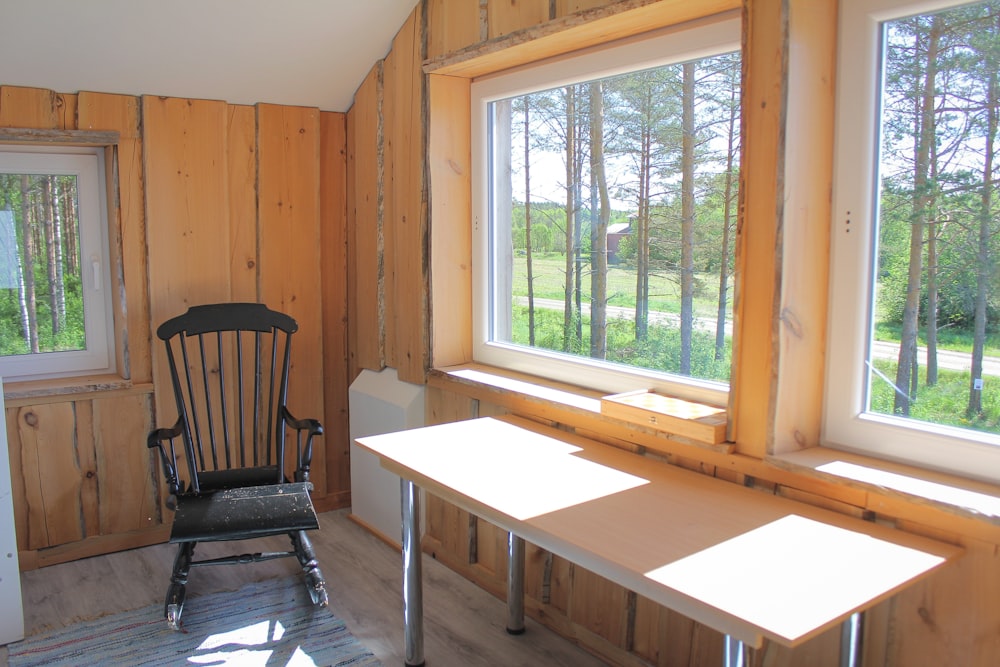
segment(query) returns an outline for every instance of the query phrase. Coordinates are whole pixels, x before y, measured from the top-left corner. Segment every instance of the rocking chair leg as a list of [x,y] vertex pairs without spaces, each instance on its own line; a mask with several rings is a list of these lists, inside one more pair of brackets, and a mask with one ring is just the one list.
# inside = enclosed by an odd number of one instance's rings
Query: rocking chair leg
[[288,534],[290,538],[298,559],[306,576],[306,584],[313,604],[320,607],[328,607],[329,600],[325,580],[318,564],[311,542],[304,531],[297,531]]
[[180,544],[174,563],[171,581],[165,600],[164,612],[168,625],[172,630],[179,631],[181,627],[181,617],[186,596],[186,585],[196,542],[186,542]]

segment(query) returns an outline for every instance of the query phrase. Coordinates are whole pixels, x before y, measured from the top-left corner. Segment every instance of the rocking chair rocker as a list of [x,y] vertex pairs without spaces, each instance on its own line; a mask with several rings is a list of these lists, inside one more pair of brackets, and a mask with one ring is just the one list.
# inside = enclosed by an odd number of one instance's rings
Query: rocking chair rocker
[[[291,337],[298,327],[293,318],[252,302],[196,306],[160,325],[156,334],[165,344],[178,416],[174,426],[151,431],[146,446],[159,452],[170,494],[166,505],[175,512],[170,541],[178,545],[163,612],[171,629],[180,630],[189,571],[192,566],[246,563],[296,556],[302,568],[313,604],[323,607],[329,603],[325,582],[306,532],[320,527],[311,499],[309,478],[313,438],[324,431],[316,419],[295,419],[286,407]],[[191,560],[198,542],[240,540],[287,533],[292,543],[292,551],[244,554],[198,561]],[[286,460],[286,432],[289,428],[296,432],[294,460]]]

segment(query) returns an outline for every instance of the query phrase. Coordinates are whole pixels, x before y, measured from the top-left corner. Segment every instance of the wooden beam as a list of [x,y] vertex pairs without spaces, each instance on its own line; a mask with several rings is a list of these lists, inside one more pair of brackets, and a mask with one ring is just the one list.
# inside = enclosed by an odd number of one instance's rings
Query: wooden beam
[[742,3],[738,0],[625,0],[616,3],[571,14],[537,25],[524,28],[434,59],[425,64],[425,71],[469,78],[497,72],[548,58],[630,37],[697,19],[739,9]]

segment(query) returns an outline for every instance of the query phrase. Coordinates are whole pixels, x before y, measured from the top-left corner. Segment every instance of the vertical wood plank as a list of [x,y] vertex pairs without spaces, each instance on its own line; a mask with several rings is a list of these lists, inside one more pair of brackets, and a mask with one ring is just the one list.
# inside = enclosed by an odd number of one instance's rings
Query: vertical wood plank
[[467,0],[427,0],[428,24],[427,28],[428,50],[427,57],[431,59],[480,42],[480,9],[478,3]]
[[28,549],[35,549],[53,546],[83,539],[82,479],[76,448],[76,422],[72,403],[56,403],[24,407],[17,410],[16,422],[19,436],[13,441],[21,444],[22,465],[26,482],[37,484],[37,488],[27,488],[28,499],[29,529],[42,527],[41,531],[29,532]]
[[80,130],[115,130],[119,132],[119,142],[114,155],[118,167],[113,171],[116,182],[110,183],[111,200],[108,210],[117,212],[117,218],[111,220],[113,242],[115,246],[112,281],[115,285],[115,305],[116,332],[126,336],[119,346],[118,370],[137,383],[150,382],[152,378],[148,289],[146,224],[144,207],[143,144],[140,127],[139,98],[130,96],[83,92],[78,95],[77,111]]
[[396,118],[404,116],[406,112],[398,107],[397,97],[400,93],[396,80],[405,74],[405,67],[398,62],[405,57],[402,48],[397,49],[397,44],[412,34],[412,28],[408,31],[405,23],[395,38],[392,49],[385,59],[383,71],[382,99],[380,109],[383,141],[380,145],[383,189],[379,234],[380,261],[382,265],[381,280],[382,309],[379,314],[381,318],[380,325],[384,334],[383,360],[386,366],[398,369],[396,318],[400,315],[396,309],[396,280],[398,268],[396,264],[397,201],[402,199],[397,193],[396,174],[405,179],[404,167],[396,163],[396,146],[398,141],[401,146],[412,139],[397,134]]
[[46,89],[15,86],[0,86],[0,126],[33,129],[59,129],[62,121],[61,104],[59,97],[55,92]]
[[17,544],[20,553],[44,544],[44,523],[40,512],[32,512],[31,508],[41,506],[40,484],[38,478],[37,459],[24,457],[24,447],[21,443],[17,408],[5,408],[5,427],[8,445],[8,452],[11,474],[11,494],[15,500],[13,504]]
[[151,305],[154,327],[164,320],[185,311],[190,305],[228,300],[230,296],[228,198],[226,148],[227,106],[222,102],[146,96],[143,100],[143,121],[145,140],[146,197]]
[[[394,39],[392,56],[394,60],[392,91],[392,198],[391,217],[387,216],[386,257],[393,269],[392,300],[387,289],[387,312],[391,314],[391,333],[386,338],[394,341],[396,367],[401,380],[417,384],[424,384],[429,361],[428,274],[427,197],[425,173],[426,132],[424,102],[425,88],[422,67],[424,48],[421,6],[417,6]],[[387,360],[394,358],[388,352],[387,343]],[[392,256],[387,252],[391,246]]]
[[437,367],[461,364],[472,360],[472,269],[470,260],[472,255],[471,194],[471,132],[470,115],[463,111],[470,107],[470,80],[431,74],[429,81],[430,122],[428,148],[429,175],[434,194],[431,203],[431,219],[436,222],[431,227],[431,244],[433,323],[431,363]]
[[323,250],[322,278],[323,330],[323,368],[325,407],[324,418],[327,465],[326,477],[327,493],[350,490],[350,444],[348,422],[348,389],[349,385],[347,353],[348,306],[347,239],[347,174],[346,115],[339,113],[323,112],[320,116],[320,168],[321,246]]
[[488,22],[489,38],[492,39],[525,28],[547,22],[550,18],[550,5],[549,0],[489,0],[488,9]]
[[578,565],[574,566],[572,595],[570,600],[569,617],[576,624],[604,638],[617,647],[624,648],[626,635],[626,589],[599,576],[587,569]]
[[[322,418],[324,410],[322,305],[320,257],[320,133],[318,109],[259,104],[257,108],[259,247],[259,288],[261,300],[272,308],[289,314],[298,321],[299,328],[293,345],[288,397],[289,408],[295,416]],[[313,480],[320,495],[325,494],[325,440],[318,439],[313,448]]]
[[158,491],[159,468],[151,452],[141,445],[152,426],[149,395],[129,395],[121,397],[97,399],[93,401],[93,432],[96,445],[96,460],[99,492],[100,532],[105,535],[128,532],[158,526],[162,521]]
[[[227,105],[221,102],[147,96],[142,99],[146,185],[146,207],[150,309],[153,330],[166,319],[185,312],[188,306],[230,300],[230,244],[227,173]],[[162,345],[154,346],[154,377],[157,390],[156,413],[160,422],[170,422],[176,413]]]
[[258,300],[257,287],[257,170],[256,115],[254,107],[241,105],[228,105],[227,142],[227,172],[229,193],[230,253],[231,297],[232,301],[253,302]]
[[746,47],[743,65],[743,93],[741,131],[743,136],[740,175],[740,208],[738,221],[735,275],[740,286],[734,304],[734,326],[740,333],[734,343],[730,413],[738,452],[763,458],[772,439],[768,429],[774,414],[774,341],[777,318],[777,260],[775,252],[783,195],[779,174],[783,167],[784,50],[786,30],[783,0],[756,0],[746,5],[744,20]]
[[383,62],[379,61],[368,74],[356,93],[353,104],[347,115],[349,152],[350,202],[348,210],[349,240],[349,271],[351,287],[349,331],[352,377],[361,369],[381,370],[384,366],[383,276],[382,235],[382,134],[381,113],[383,90]]
[[[74,408],[76,419],[76,448],[81,481],[81,501],[84,536],[88,537],[101,534],[100,527],[101,504],[99,499],[100,485],[100,476],[97,461],[93,414],[93,402],[89,400],[74,401]],[[140,442],[143,436],[139,434],[139,438],[132,443]]]
[[785,156],[784,177],[784,204],[780,246],[789,250],[781,253],[781,294],[777,384],[776,388],[773,453],[788,452],[820,444],[824,374],[817,372],[815,360],[824,358],[826,343],[832,175],[833,156],[836,36],[828,27],[837,22],[837,7],[832,3],[816,3],[805,0],[792,0],[789,4],[788,91],[785,130],[789,143],[797,146]]

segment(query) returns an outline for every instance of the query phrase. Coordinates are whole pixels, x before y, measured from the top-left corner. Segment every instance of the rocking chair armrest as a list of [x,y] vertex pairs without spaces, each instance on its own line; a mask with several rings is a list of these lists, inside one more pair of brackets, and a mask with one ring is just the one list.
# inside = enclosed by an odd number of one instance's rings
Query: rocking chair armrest
[[310,437],[316,435],[322,435],[323,428],[319,420],[313,419],[297,419],[292,415],[286,406],[282,406],[282,413],[284,418],[289,426],[297,430],[308,430]]
[[[281,412],[283,417],[289,427],[297,430],[300,434],[304,431],[306,434],[305,444],[300,456],[298,463],[298,471],[296,474],[297,481],[308,481],[308,473],[311,466],[312,450],[312,441],[315,436],[323,434],[323,428],[319,420],[309,418],[303,419],[296,419],[285,406],[281,406]],[[306,473],[303,475],[299,473]]]
[[171,495],[175,495],[181,491],[181,488],[177,477],[177,473],[163,445],[163,442],[182,435],[183,431],[183,422],[179,417],[178,420],[172,427],[155,429],[148,434],[147,441],[147,448],[159,450],[160,459],[164,469],[165,476]]

